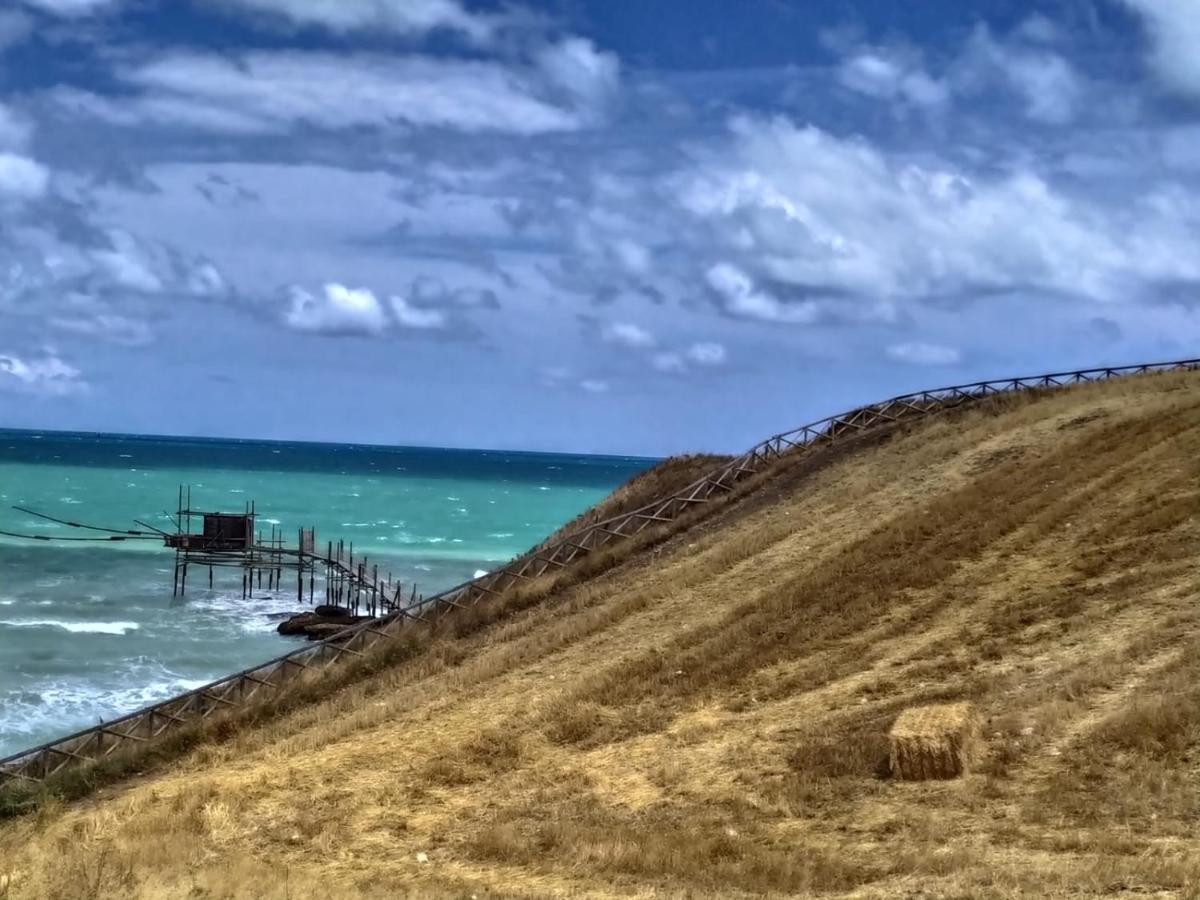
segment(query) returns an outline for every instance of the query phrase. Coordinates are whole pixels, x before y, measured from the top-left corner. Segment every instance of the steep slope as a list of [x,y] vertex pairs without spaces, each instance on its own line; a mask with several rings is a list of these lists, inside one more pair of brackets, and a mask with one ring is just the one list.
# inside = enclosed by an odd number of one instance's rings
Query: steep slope
[[544,547],[569,536],[592,524],[605,521],[631,511],[678,492],[723,464],[730,461],[730,457],[707,454],[691,454],[663,459],[621,485],[599,503],[580,514],[557,530],[537,547]]
[[[1004,401],[913,426],[821,466],[783,467],[756,492],[668,542],[483,630],[448,635],[373,679],[259,728],[225,735],[150,778],[113,788],[77,808],[48,807],[0,827],[0,897],[153,896],[704,896],[823,893],[862,896],[1141,895],[1158,889],[1190,896],[1200,888],[1200,630],[1200,373],[1141,378]],[[925,701],[972,699],[987,717],[988,756],[980,771],[953,782],[898,783],[881,774],[884,735],[900,709]]]

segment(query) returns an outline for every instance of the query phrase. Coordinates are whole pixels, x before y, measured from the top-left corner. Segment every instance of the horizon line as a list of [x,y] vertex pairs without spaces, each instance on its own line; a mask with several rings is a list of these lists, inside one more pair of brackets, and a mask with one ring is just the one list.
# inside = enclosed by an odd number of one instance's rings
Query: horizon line
[[610,459],[659,461],[667,457],[635,454],[583,452],[487,447],[442,446],[422,444],[386,444],[363,442],[342,442],[313,440],[153,433],[42,428],[25,428],[0,425],[0,434],[37,434],[111,437],[156,440],[189,441],[236,444],[240,443],[298,445],[321,447],[348,447],[381,450],[417,450],[444,451],[460,453],[504,453],[509,454],[601,458]]

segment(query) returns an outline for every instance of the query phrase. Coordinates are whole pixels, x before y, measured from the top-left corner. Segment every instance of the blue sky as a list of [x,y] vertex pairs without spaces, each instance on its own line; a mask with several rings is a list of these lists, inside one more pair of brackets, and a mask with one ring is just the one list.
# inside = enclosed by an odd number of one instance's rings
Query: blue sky
[[905,4],[875,0],[562,0],[522,3],[423,0],[1,0],[0,38],[0,426],[653,454],[738,449],[771,432],[900,390],[1055,368],[1200,356],[1200,5],[1192,0],[936,0]]

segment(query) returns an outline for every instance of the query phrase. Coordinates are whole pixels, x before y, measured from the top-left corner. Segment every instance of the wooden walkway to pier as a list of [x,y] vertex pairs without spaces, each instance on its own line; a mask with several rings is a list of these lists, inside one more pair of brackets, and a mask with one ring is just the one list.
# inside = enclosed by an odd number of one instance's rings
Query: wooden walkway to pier
[[[37,784],[70,767],[89,765],[128,747],[139,746],[224,709],[233,709],[262,698],[282,695],[297,675],[327,667],[342,659],[362,656],[373,644],[391,639],[414,622],[427,622],[498,595],[530,579],[567,566],[598,549],[633,538],[653,526],[674,521],[689,510],[733,489],[738,483],[765,470],[778,460],[836,443],[853,435],[957,408],[997,395],[1166,371],[1200,370],[1200,358],[1172,362],[1079,370],[958,385],[898,396],[771,436],[683,490],[616,517],[594,524],[521,556],[504,567],[433,596],[405,601],[393,594],[394,609],[378,618],[152,706],[0,760],[0,785],[11,782]],[[360,593],[368,588],[364,569],[338,557],[333,566]],[[374,591],[378,597],[378,576],[373,577]]]

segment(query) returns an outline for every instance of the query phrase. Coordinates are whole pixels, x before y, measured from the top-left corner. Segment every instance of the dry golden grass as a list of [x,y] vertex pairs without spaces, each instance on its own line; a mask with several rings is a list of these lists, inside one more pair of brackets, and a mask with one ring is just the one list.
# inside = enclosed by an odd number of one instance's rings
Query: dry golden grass
[[731,457],[706,454],[691,454],[667,458],[639,473],[620,486],[599,503],[585,511],[557,530],[537,547],[543,547],[595,523],[611,519],[677,493],[729,461]]
[[[414,642],[395,664],[318,702],[203,743],[174,762],[73,805],[52,802],[0,826],[0,897],[759,896],[1200,896],[1200,649],[1200,375],[1169,375],[1014,399],[879,437],[858,452],[790,465],[679,534],[657,533],[635,553],[544,584]],[[980,766],[954,781],[902,782],[886,778],[889,727],[906,707],[964,701],[981,711],[987,752]]]

